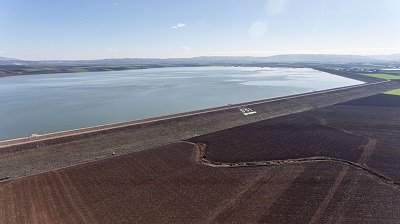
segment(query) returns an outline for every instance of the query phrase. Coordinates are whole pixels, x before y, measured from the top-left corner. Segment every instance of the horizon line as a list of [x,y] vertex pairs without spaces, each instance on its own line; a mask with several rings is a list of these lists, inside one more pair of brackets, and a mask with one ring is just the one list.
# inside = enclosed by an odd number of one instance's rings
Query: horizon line
[[117,57],[103,58],[81,59],[22,59],[11,57],[4,56],[0,56],[0,58],[3,58],[11,60],[28,61],[84,61],[107,60],[111,60],[134,59],[149,59],[147,60],[156,59],[160,60],[177,59],[189,59],[206,57],[215,58],[221,57],[236,58],[241,58],[245,57],[250,58],[266,58],[278,56],[293,55],[315,55],[338,56],[357,56],[366,57],[383,56],[387,56],[400,55],[400,53],[380,54],[348,54],[326,53],[285,53],[283,54],[277,54],[266,56],[243,55],[203,55],[199,56],[179,57]]

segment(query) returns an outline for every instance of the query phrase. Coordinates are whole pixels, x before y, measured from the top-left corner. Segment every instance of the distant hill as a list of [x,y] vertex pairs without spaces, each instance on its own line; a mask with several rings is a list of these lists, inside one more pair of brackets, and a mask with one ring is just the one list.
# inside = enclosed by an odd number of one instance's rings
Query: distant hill
[[313,54],[290,54],[288,55],[280,55],[272,56],[267,58],[268,61],[281,62],[363,62],[371,60],[371,59],[365,56],[353,55],[335,55]]
[[367,56],[355,55],[341,55],[319,54],[287,54],[283,55],[278,55],[266,57],[226,56],[215,56],[211,57],[207,56],[188,58],[170,58],[166,59],[148,58],[132,58],[110,59],[88,60],[55,60],[33,61],[21,60],[10,58],[0,57],[0,65],[13,64],[20,64],[32,66],[114,66],[141,65],[157,65],[162,66],[166,65],[170,66],[179,65],[194,65],[227,64],[240,64],[263,63],[345,63],[382,62],[394,61],[400,63],[400,54]]
[[389,55],[380,55],[370,56],[373,58],[378,60],[393,61],[400,61],[400,54],[393,54]]
[[0,61],[9,61],[18,60],[13,58],[0,57]]

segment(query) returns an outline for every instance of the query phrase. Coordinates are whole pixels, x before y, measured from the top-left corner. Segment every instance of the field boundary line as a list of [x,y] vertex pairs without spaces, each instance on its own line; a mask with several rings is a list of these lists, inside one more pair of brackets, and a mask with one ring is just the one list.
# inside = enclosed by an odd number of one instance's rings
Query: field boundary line
[[221,168],[227,168],[248,167],[269,166],[282,165],[295,164],[317,162],[334,162],[339,163],[353,167],[366,172],[377,178],[382,182],[389,184],[397,188],[400,188],[400,182],[392,180],[392,179],[358,163],[342,159],[332,157],[320,156],[293,159],[277,160],[254,161],[250,162],[242,162],[232,163],[213,161],[208,159],[205,154],[206,144],[202,143],[195,143],[186,141],[182,141],[182,142],[196,145],[198,149],[198,156],[197,160],[200,164],[212,167]]

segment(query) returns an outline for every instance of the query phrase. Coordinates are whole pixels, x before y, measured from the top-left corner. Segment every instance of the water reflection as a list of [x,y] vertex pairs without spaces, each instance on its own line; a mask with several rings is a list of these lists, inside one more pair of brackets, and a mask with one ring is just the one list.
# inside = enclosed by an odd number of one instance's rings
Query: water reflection
[[250,68],[228,67],[197,67],[193,68],[166,68],[139,70],[62,74],[49,74],[0,78],[0,140],[28,136],[34,133],[40,134],[97,125],[163,115],[250,101],[293,94],[357,84],[361,82],[305,68],[298,69],[290,68]]

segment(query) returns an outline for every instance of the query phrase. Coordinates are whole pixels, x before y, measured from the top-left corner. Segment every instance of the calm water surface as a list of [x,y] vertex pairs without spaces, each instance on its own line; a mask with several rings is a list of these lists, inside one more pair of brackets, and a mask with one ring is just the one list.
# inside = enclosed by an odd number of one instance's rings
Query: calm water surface
[[231,67],[184,67],[180,68],[167,68],[121,71],[78,73],[31,75],[0,78],[0,140],[29,136],[34,133],[41,134],[98,125],[176,113],[250,101],[340,87],[361,84],[362,82],[341,77],[306,68],[253,68]]

